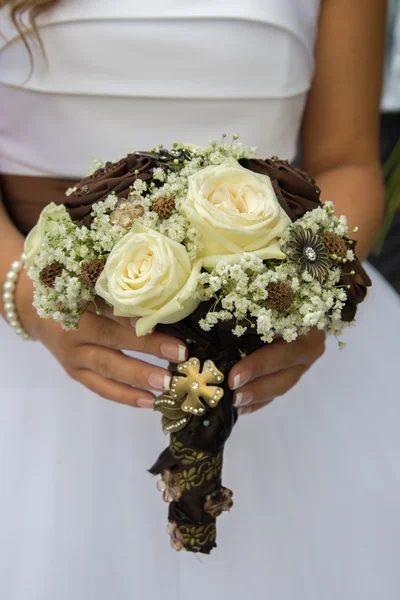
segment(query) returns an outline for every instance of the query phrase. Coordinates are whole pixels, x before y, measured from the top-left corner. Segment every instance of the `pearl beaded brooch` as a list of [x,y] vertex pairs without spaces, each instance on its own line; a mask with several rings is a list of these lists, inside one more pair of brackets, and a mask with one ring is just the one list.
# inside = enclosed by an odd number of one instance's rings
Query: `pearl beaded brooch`
[[24,264],[25,256],[26,255],[22,254],[20,260],[14,261],[11,265],[10,271],[6,275],[6,279],[3,288],[3,301],[6,315],[6,319],[17,335],[21,336],[25,340],[33,340],[23,328],[19,320],[15,304],[15,287]]

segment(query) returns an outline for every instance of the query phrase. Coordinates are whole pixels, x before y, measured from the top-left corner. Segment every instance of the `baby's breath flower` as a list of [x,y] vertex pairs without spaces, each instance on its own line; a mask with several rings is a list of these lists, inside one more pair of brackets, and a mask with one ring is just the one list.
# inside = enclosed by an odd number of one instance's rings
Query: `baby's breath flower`
[[142,194],[146,192],[147,190],[147,183],[141,179],[139,178],[138,178],[134,181],[133,186],[134,190],[139,194]]
[[282,336],[285,341],[290,343],[296,340],[298,336],[298,332],[293,328],[287,328],[282,331]]
[[233,330],[233,334],[238,337],[240,337],[242,336],[246,333],[247,329],[248,328],[240,325],[236,325],[236,326]]
[[70,187],[66,190],[65,195],[68,197],[77,190],[77,188],[75,185],[74,187]]
[[102,162],[99,158],[95,158],[97,159],[94,159],[87,173],[87,176],[90,176],[94,174],[98,169],[102,167],[103,163]]
[[166,178],[166,176],[165,171],[160,167],[156,167],[158,168],[154,168],[153,173],[153,179],[157,180],[161,182],[164,182]]

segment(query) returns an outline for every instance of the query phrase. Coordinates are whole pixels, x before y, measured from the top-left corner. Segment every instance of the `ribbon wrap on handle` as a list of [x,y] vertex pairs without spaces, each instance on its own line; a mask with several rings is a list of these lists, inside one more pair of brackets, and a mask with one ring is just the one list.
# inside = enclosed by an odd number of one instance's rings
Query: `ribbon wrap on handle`
[[[211,307],[211,303],[202,303],[195,312],[185,319],[175,324],[157,326],[158,330],[178,338],[185,342],[189,351],[189,361],[198,359],[200,372],[211,360],[216,370],[223,376],[219,386],[224,393],[215,407],[204,405],[206,410],[201,414],[191,414],[187,424],[171,435],[169,447],[164,450],[150,470],[153,475],[161,474],[164,497],[169,503],[169,515],[171,545],[178,550],[185,549],[192,552],[199,552],[207,554],[216,546],[216,517],[233,505],[232,492],[222,486],[222,471],[224,447],[237,420],[237,410],[233,407],[232,398],[233,394],[227,384],[228,372],[245,354],[249,354],[263,345],[253,328],[241,338],[234,336],[231,322],[218,323],[210,332],[203,331],[198,324]],[[169,366],[174,379],[181,375],[176,364]]]

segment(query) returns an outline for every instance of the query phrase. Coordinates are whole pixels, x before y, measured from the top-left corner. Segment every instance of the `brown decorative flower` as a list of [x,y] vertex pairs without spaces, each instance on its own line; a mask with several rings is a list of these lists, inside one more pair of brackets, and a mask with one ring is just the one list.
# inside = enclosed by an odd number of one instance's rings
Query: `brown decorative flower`
[[81,281],[90,287],[94,287],[104,268],[107,259],[101,259],[97,260],[93,259],[82,263],[81,267],[81,271],[79,277]]
[[270,177],[275,193],[280,204],[292,221],[295,221],[303,216],[307,212],[321,206],[320,195],[320,190],[315,184],[315,180],[301,170],[290,165],[288,161],[274,157],[266,160],[256,159],[243,159],[239,161],[244,167],[250,170]]
[[126,200],[121,199],[117,201],[115,208],[110,215],[110,221],[114,224],[118,225],[124,228],[130,228],[135,220],[143,215],[145,211],[143,203],[143,199],[140,195],[134,194],[130,194]]
[[160,197],[153,202],[152,206],[152,210],[158,214],[160,218],[165,219],[169,218],[175,210],[175,199],[168,197]]
[[76,185],[76,190],[66,198],[65,205],[72,219],[82,221],[85,225],[90,226],[92,206],[95,203],[106,199],[109,194],[113,191],[120,199],[127,199],[130,193],[130,189],[136,179],[141,179],[146,182],[153,177],[153,169],[160,165],[158,162],[151,158],[143,156],[137,156],[134,154],[128,154],[127,156],[115,163],[107,163],[102,167]]
[[289,310],[293,303],[294,295],[291,287],[289,283],[283,282],[272,282],[267,286],[268,296],[267,301],[269,306],[274,309],[280,311],[284,311]]
[[180,485],[180,481],[181,477],[179,473],[173,473],[168,469],[164,469],[161,474],[161,480],[158,481],[157,486],[158,490],[162,493],[164,501],[169,503],[173,501],[177,501],[182,495],[182,491]]
[[328,250],[330,255],[336,259],[340,261],[346,261],[348,246],[345,241],[341,236],[334,232],[327,232],[323,234],[322,239],[323,243]]
[[[362,302],[363,302],[372,283],[370,278],[359,261],[356,259],[353,261],[349,262],[344,266],[340,284],[345,287],[345,291],[347,295],[347,299],[344,307],[342,310],[342,320],[348,322],[354,320],[357,310],[357,305]],[[352,247],[354,252],[355,247],[355,242]]]
[[169,524],[168,532],[170,536],[170,543],[171,547],[177,551],[181,551],[184,547],[183,542],[183,536],[179,529],[178,524],[174,521],[170,521]]
[[39,278],[42,283],[48,287],[54,287],[55,283],[55,279],[62,274],[64,267],[61,263],[55,262],[48,265],[41,270],[39,274]]
[[330,267],[328,250],[324,245],[320,236],[313,234],[310,230],[306,230],[299,226],[292,232],[290,240],[287,244],[288,256],[290,260],[298,265],[298,273],[306,272],[314,278],[321,282],[326,278]]
[[228,511],[232,508],[233,504],[233,492],[226,488],[221,488],[208,495],[205,502],[204,507],[205,512],[209,513],[212,517],[216,518],[221,515],[223,511]]

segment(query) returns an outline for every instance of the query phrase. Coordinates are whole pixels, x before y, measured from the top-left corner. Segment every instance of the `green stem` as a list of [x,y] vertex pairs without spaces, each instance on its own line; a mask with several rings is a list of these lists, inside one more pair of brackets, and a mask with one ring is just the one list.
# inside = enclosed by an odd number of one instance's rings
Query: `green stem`
[[383,167],[383,176],[386,184],[385,197],[385,213],[381,227],[373,252],[375,255],[379,254],[382,249],[385,240],[397,211],[400,210],[400,138],[396,144],[391,154]]

